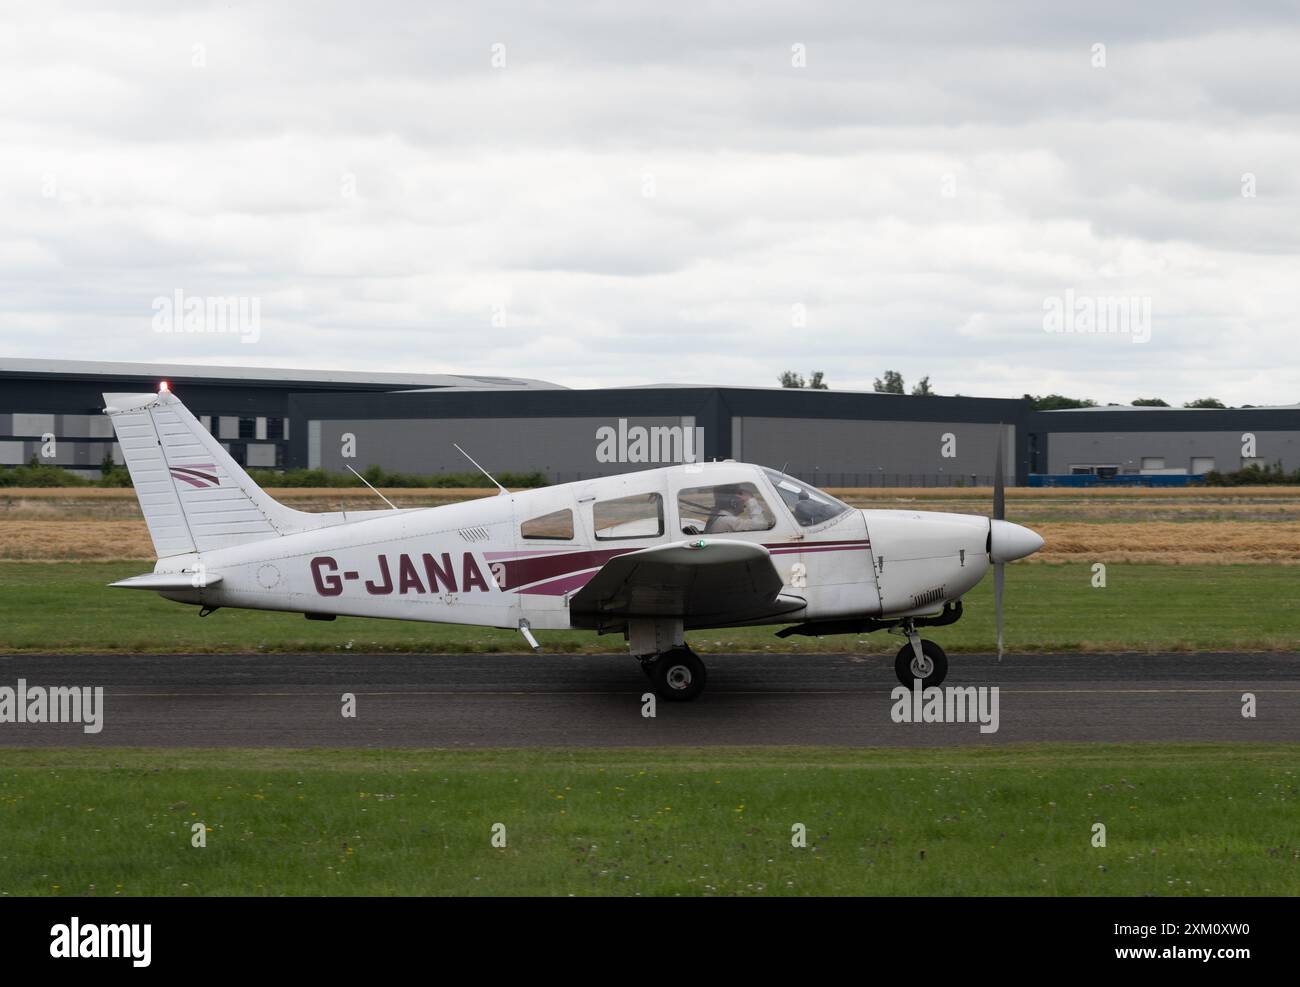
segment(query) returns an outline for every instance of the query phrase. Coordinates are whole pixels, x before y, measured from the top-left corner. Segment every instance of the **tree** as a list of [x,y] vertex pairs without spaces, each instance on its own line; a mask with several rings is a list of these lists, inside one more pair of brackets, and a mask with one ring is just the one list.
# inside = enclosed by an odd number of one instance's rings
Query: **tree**
[[1214,397],[1206,397],[1193,400],[1184,404],[1183,408],[1220,409],[1225,409],[1226,405]]
[[934,394],[930,384],[930,379],[928,375],[920,380],[911,390],[911,394],[915,396],[930,396]]
[[1079,408],[1096,407],[1096,402],[1091,399],[1076,399],[1057,394],[1038,396],[1024,393],[1023,398],[1030,402],[1031,411],[1043,411]]
[[132,483],[129,472],[125,466],[116,464],[110,452],[106,454],[100,464],[101,476],[100,485],[107,487],[131,487]]
[[779,378],[780,383],[783,388],[801,389],[806,387],[810,389],[823,390],[829,389],[824,380],[824,372],[816,371],[811,374],[810,380],[806,381],[803,376],[793,371],[783,371]]
[[906,394],[902,373],[892,370],[886,370],[883,379],[877,377],[874,382],[874,391],[882,393]]
[[1138,398],[1131,402],[1132,406],[1143,407],[1171,407],[1168,403],[1162,399],[1158,398]]

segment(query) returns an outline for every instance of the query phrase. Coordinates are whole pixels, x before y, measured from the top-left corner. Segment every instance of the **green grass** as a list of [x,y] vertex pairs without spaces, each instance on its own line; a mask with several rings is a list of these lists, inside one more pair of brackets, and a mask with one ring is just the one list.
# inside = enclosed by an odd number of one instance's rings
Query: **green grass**
[[[223,610],[201,619],[196,608],[170,602],[145,592],[108,589],[109,581],[151,570],[151,562],[0,563],[0,651],[186,652],[383,651],[433,652],[525,650],[516,632],[409,622],[344,618],[328,623],[306,621],[301,615]],[[1091,588],[1091,568],[1083,564],[1020,564],[1007,567],[1008,644],[1018,651],[1094,649],[1159,650],[1300,649],[1300,568],[1278,565],[1177,566],[1110,563],[1105,590]],[[898,649],[898,638],[884,634],[777,639],[771,627],[691,632],[688,639],[701,652],[820,650],[866,652]],[[986,651],[994,648],[991,578],[985,580],[966,598],[966,614],[959,623],[926,632],[951,651]],[[546,648],[559,651],[619,651],[624,647],[621,636],[600,637],[584,632],[543,632],[538,635]]]
[[[589,752],[57,751],[0,751],[0,895],[408,895],[451,894],[625,895],[870,894],[899,895],[1294,895],[1300,892],[1300,837],[1296,827],[1300,746],[1051,746],[974,750],[656,750]],[[806,825],[807,847],[791,847],[792,825]],[[195,823],[205,826],[207,847],[190,846]],[[505,824],[506,847],[490,845],[495,823]],[[1092,846],[1096,822],[1106,825],[1106,847]]]

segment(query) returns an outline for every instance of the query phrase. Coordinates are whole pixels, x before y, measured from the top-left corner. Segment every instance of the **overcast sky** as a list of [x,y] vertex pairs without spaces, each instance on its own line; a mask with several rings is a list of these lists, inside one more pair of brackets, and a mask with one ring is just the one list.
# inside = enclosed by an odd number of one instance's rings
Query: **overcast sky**
[[[373,370],[515,374],[581,387],[672,382],[772,386],[782,369],[823,370],[833,389],[866,389],[888,367],[943,392],[1005,397],[1053,391],[1118,403],[1153,394],[1175,403],[1211,394],[1236,405],[1300,402],[1300,14],[1295,3],[1150,2],[1018,3],[689,2],[178,4],[5,4],[0,19],[0,355]],[[1133,322],[1112,333],[1046,331],[1051,311],[1131,298]],[[187,298],[243,297],[250,321],[222,333],[214,320],[168,324],[166,304],[179,290]]]

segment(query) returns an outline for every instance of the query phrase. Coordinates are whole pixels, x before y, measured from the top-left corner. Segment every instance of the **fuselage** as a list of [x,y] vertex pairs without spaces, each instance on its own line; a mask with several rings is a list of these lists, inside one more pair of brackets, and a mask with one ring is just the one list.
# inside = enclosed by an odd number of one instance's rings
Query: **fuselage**
[[[611,557],[693,537],[742,540],[764,545],[784,583],[783,594],[805,600],[804,609],[750,622],[779,623],[859,617],[892,617],[933,612],[973,588],[989,567],[990,523],[986,517],[930,512],[854,509],[798,481],[755,465],[728,462],[684,465],[576,482],[440,507],[379,513],[367,519],[159,561],[156,572],[195,572],[196,589],[165,593],[171,599],[203,605],[516,628],[523,619],[536,629],[570,628],[569,600]],[[220,583],[203,587],[203,573],[220,574]]]

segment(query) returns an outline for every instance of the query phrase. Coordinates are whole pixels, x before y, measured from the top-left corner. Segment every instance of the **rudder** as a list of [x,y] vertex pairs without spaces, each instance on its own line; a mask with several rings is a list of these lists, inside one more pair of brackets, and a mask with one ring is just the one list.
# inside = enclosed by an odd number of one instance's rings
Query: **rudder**
[[159,558],[220,549],[321,526],[325,518],[284,507],[264,492],[172,393],[165,390],[155,394],[103,394],[104,400]]

